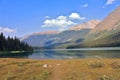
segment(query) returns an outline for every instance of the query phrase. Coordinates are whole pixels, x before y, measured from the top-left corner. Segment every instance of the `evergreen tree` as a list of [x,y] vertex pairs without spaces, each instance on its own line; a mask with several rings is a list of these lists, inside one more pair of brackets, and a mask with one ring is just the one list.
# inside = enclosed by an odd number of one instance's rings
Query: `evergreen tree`
[[5,37],[2,32],[0,35],[0,51],[32,51],[33,50],[31,46],[30,46],[26,43],[20,41],[17,37],[13,38],[9,38],[11,37],[9,35],[8,38],[5,38]]

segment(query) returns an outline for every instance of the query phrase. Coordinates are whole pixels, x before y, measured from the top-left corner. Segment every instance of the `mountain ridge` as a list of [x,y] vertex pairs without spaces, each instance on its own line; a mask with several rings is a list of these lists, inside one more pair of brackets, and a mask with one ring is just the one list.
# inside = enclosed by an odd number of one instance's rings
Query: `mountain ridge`
[[[67,30],[65,31],[73,30],[78,31],[76,30],[89,29],[93,29],[95,26],[96,25],[101,21],[99,20],[91,20],[87,22],[84,22],[75,26],[71,27]],[[47,30],[49,31],[36,32],[29,34],[24,36],[21,40],[23,40],[31,36],[38,35],[51,34],[58,34],[64,31],[51,30]],[[87,27],[87,25],[88,25],[88,26]],[[80,26],[82,27],[79,27]]]
[[[101,20],[101,24],[100,22],[92,31],[91,29],[91,33],[94,33],[100,31],[104,31],[104,30],[108,31],[114,29],[118,28],[117,27],[113,25],[117,25],[115,24],[120,22],[120,5],[118,8],[113,11],[102,21]],[[107,23],[107,24],[106,25],[106,23]]]
[[[39,47],[52,48],[73,48],[90,47],[103,47],[120,46],[120,7],[118,7],[118,8],[111,12],[104,20],[100,21],[93,20],[83,23],[80,24],[76,26],[71,27],[71,28],[66,31],[61,32],[57,32],[57,35],[56,33],[54,34],[41,34],[29,36],[29,37],[23,40],[23,41],[27,42],[31,45],[35,47]],[[93,21],[95,22],[92,22]],[[91,25],[93,26],[90,26]]]
[[91,21],[84,22],[75,26],[74,26],[70,28],[68,29],[70,30],[76,30],[87,29],[91,29],[95,28],[96,25],[100,23],[100,20],[89,20]]
[[90,31],[83,42],[76,45],[72,45],[67,48],[79,48],[84,46],[85,47],[116,47],[120,46],[120,7],[119,7],[113,11],[102,21],[97,25],[96,26],[95,28]]
[[50,30],[49,31],[37,32],[35,32],[24,36],[24,38],[23,36],[21,40],[23,40],[29,38],[31,36],[38,35],[51,34],[56,34],[60,33],[60,31]]

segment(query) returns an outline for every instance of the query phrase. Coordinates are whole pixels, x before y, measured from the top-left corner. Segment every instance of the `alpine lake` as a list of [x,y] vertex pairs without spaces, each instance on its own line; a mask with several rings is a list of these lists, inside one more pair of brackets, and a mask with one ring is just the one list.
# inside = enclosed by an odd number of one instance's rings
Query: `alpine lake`
[[110,48],[88,48],[72,49],[48,49],[44,50],[36,49],[32,52],[31,53],[29,52],[13,53],[10,53],[0,54],[0,58],[24,58],[33,59],[42,60],[47,59],[45,60],[50,59],[60,60],[69,59],[67,60],[73,59],[77,59],[92,58],[120,58],[120,47],[112,47]]

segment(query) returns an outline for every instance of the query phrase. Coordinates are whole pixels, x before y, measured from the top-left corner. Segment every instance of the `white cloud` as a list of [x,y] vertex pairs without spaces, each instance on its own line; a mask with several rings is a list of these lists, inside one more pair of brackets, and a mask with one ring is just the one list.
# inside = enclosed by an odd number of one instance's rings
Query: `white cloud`
[[69,20],[68,20],[66,16],[59,16],[55,19],[49,19],[45,20],[43,25],[40,27],[58,27],[60,31],[65,30],[66,27],[77,24],[73,22]]
[[49,27],[54,27],[54,28],[56,27],[60,30],[58,31],[63,31],[67,29],[69,27],[77,24],[77,23],[73,21],[75,20],[83,20],[86,18],[84,17],[79,17],[81,16],[77,13],[72,13],[71,15],[67,16],[58,16],[57,18],[51,19],[47,19],[44,21],[42,27],[41,25],[42,28]]
[[68,20],[66,16],[59,16],[55,19],[49,19],[48,21],[48,19],[44,21],[44,25],[43,23],[42,27],[58,27],[60,31],[63,31],[67,28],[65,27],[71,26],[77,24],[73,22],[69,20]]
[[58,18],[56,19],[63,20],[67,20],[67,16],[58,16]]
[[114,4],[112,3],[116,0],[107,0],[106,5]]
[[85,8],[88,7],[88,4],[83,4],[79,6]]
[[51,17],[49,16],[45,16],[46,19]]
[[84,17],[79,17],[81,16],[77,13],[72,13],[69,17],[70,19],[74,19],[83,20],[86,18]]
[[15,33],[16,31],[16,30],[6,27],[0,27],[0,34],[1,32],[6,33]]

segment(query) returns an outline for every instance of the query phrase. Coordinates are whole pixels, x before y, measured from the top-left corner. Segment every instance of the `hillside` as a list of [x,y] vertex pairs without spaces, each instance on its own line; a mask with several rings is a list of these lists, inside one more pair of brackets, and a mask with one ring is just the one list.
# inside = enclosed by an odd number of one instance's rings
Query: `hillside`
[[90,21],[79,24],[70,28],[69,30],[75,30],[88,29],[94,29],[97,24],[100,23],[100,20],[90,20]]
[[[117,9],[109,14],[108,17],[107,17],[100,23],[92,30],[91,31],[87,37],[86,40],[89,44],[89,45],[87,44],[85,45],[92,46],[97,46],[97,47],[101,46],[105,47],[103,46],[120,46],[120,7],[117,8]],[[88,41],[88,40],[91,40],[90,44]],[[94,40],[95,43],[93,43]]]
[[57,31],[51,31],[45,32],[35,33],[24,38],[23,37],[23,41],[27,42],[29,44],[34,47],[38,47],[51,48],[72,48],[89,47],[109,47],[120,46],[120,7],[117,8],[117,9],[112,12],[102,21],[97,20],[93,20],[86,22],[80,24],[72,27],[70,28],[66,31],[61,32]]
[[33,33],[29,35],[27,35],[21,39],[22,41],[26,42],[30,45],[34,47],[38,47],[51,48],[65,48],[70,45],[75,45],[73,44],[81,43],[89,32],[91,31],[91,28],[92,30],[95,26],[96,25],[101,21],[97,20],[90,20],[92,21],[85,22],[80,24],[76,26],[74,26],[67,30],[62,32],[56,31],[49,31],[41,32]]
[[117,8],[117,9],[112,12],[100,23],[90,32],[93,33],[98,33],[102,31],[108,31],[115,30],[119,28],[120,28],[119,24],[120,26],[120,7]]
[[73,48],[84,47],[82,46],[87,47],[116,47],[120,46],[120,7],[117,8],[117,9],[112,12],[102,21],[93,29],[92,29],[86,37],[84,41],[82,41],[84,42],[76,45],[72,45],[67,48]]
[[86,36],[86,33],[87,35],[89,31],[90,33],[90,29],[81,29],[83,30],[75,31],[73,30],[60,32],[56,34],[57,33],[53,34],[34,34],[30,35],[25,38],[23,38],[23,41],[28,43],[29,44],[34,47],[40,47],[51,48],[64,44],[68,44],[73,42],[77,42],[75,41],[79,42],[83,41],[85,36]]

